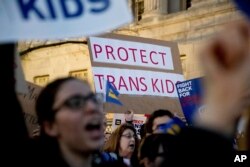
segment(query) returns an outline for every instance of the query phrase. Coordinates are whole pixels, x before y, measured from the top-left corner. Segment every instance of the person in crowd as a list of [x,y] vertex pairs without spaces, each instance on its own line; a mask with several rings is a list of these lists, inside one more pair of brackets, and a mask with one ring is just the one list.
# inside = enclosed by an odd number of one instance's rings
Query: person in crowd
[[[184,128],[181,131],[176,137],[177,144],[175,147],[175,151],[171,154],[172,160],[176,166],[181,165],[183,161],[188,166],[196,166],[204,164],[211,166],[215,166],[219,164],[223,164],[223,166],[233,166],[234,160],[237,154],[233,147],[233,139],[239,118],[250,105],[250,51],[250,25],[249,21],[242,21],[234,22],[226,27],[228,28],[209,41],[201,52],[201,66],[203,67],[205,75],[204,82],[204,104],[206,104],[206,110],[202,115],[196,114],[193,119],[193,126]],[[161,166],[169,166],[167,161]]]
[[[55,81],[49,84],[43,89],[38,97],[36,104],[36,109],[39,123],[41,129],[40,136],[35,139],[26,139],[28,140],[16,139],[20,142],[17,151],[19,154],[16,155],[24,155],[23,160],[23,166],[49,166],[72,167],[80,167],[87,166],[85,167],[106,166],[121,166],[114,161],[104,161],[102,155],[99,151],[102,147],[104,143],[104,134],[103,136],[104,126],[103,122],[104,118],[104,114],[101,103],[97,100],[96,95],[92,92],[90,87],[87,83],[75,78],[69,77],[55,80]],[[24,157],[29,157],[29,161],[28,159]],[[30,162],[35,162],[34,164]]]
[[159,128],[157,127],[163,124],[165,124],[170,121],[171,121],[174,116],[169,110],[160,109],[155,111],[154,111],[147,121],[145,127],[146,125],[146,131],[148,134],[157,133],[158,133],[157,129]]
[[[205,164],[208,166],[217,166],[223,164],[223,166],[231,166],[235,157],[233,146],[232,138],[239,118],[242,114],[250,105],[250,36],[250,25],[249,21],[240,21],[228,26],[224,32],[217,34],[215,38],[208,43],[201,53],[201,65],[204,69],[205,76],[204,85],[205,90],[204,99],[207,108],[201,117],[195,116],[193,120],[193,126],[184,128],[181,131],[176,137],[175,151],[171,151],[171,157],[166,156],[161,166],[171,166],[169,162],[175,162],[174,166],[180,166],[184,164],[187,166],[201,166]],[[39,121],[41,128],[41,133],[39,138],[30,140],[24,127],[20,105],[17,101],[14,90],[13,77],[12,72],[11,75],[4,75],[3,83],[8,93],[3,93],[6,101],[11,101],[13,105],[8,106],[9,112],[3,112],[3,118],[12,118],[12,123],[7,130],[2,132],[3,134],[4,143],[11,142],[7,149],[3,148],[4,156],[16,162],[21,166],[45,166],[76,167],[80,166],[91,167],[98,165],[96,161],[93,163],[92,155],[100,149],[103,143],[103,115],[102,110],[90,88],[87,84],[79,80],[71,78],[60,79],[50,84],[43,90],[38,98],[36,107]],[[122,157],[126,159],[132,158],[136,151],[136,136],[132,126],[128,125],[132,128],[119,129],[116,133],[116,139],[113,144],[115,149],[109,150],[117,152]],[[6,70],[13,71],[13,62],[9,61]],[[153,133],[153,121],[151,121],[151,130]],[[9,166],[13,166],[12,161],[8,161]],[[131,159],[132,166],[136,167]],[[11,47],[6,49],[13,49],[12,45]]]
[[[160,167],[163,163],[164,162],[168,160],[171,155],[171,153],[175,150],[176,144],[176,136],[167,134],[152,134],[143,139],[143,140],[140,145],[138,156],[140,164],[141,167]],[[168,162],[168,166],[170,163],[171,162]]]
[[111,135],[108,141],[104,146],[104,149],[102,149],[106,152],[112,152],[117,154],[119,158],[118,157],[119,160],[124,162],[127,166],[132,167],[137,167],[138,165],[138,161],[137,157],[138,149],[139,142],[137,137],[135,128],[130,124],[126,123],[121,125],[111,134]]
[[145,127],[146,124],[145,123],[141,125],[140,130],[140,136],[141,140],[140,141],[142,142],[144,138],[145,138],[147,133],[146,130],[146,125]]

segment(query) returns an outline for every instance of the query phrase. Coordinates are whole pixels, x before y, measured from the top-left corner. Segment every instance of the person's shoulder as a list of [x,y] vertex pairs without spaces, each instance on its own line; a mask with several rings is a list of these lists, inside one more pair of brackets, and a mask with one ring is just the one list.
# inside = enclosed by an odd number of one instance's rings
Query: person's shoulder
[[96,155],[95,154],[94,161],[94,167],[126,167],[126,166],[116,153],[110,152],[102,152],[100,153]]

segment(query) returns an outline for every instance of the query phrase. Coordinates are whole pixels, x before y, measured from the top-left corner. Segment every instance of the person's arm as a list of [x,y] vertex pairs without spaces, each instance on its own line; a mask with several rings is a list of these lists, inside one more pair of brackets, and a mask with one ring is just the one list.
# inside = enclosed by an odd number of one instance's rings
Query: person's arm
[[[8,161],[11,157],[14,161],[8,162],[8,165],[11,166],[10,163],[15,161],[15,155],[19,155],[19,159],[22,154],[24,154],[22,151],[23,146],[26,141],[28,137],[28,133],[26,127],[21,107],[17,98],[15,90],[14,69],[15,44],[0,44],[1,61],[1,65],[3,73],[2,72],[1,87],[3,90],[1,94],[3,100],[1,102],[1,108],[2,106],[1,115],[2,119],[6,120],[6,124],[2,126],[3,131],[1,133],[1,138],[5,146],[2,149],[3,155]],[[10,143],[7,145],[5,144]]]
[[233,137],[238,119],[244,111],[246,107],[249,107],[250,97],[250,27],[248,22],[238,22],[231,25],[224,31],[216,36],[206,47],[202,52],[201,66],[204,68],[205,76],[204,84],[205,90],[204,96],[205,96],[204,102],[207,108],[201,115],[197,114],[194,119],[193,126],[182,129],[181,133],[177,137],[177,145],[175,151],[172,155],[172,162],[175,163],[183,162],[186,166],[201,166],[206,164],[208,166],[216,166],[219,164],[223,164],[223,166],[232,166],[235,155],[235,151],[233,147]]
[[202,117],[196,116],[194,120],[194,124],[199,127],[205,128],[227,136],[233,135],[239,118],[247,107],[249,107],[250,101],[250,27],[250,23],[246,21],[236,22],[229,25],[222,33],[218,34],[216,38],[211,41],[202,52],[201,62],[205,73],[205,80],[204,84],[205,90],[205,97],[204,101],[207,108]]

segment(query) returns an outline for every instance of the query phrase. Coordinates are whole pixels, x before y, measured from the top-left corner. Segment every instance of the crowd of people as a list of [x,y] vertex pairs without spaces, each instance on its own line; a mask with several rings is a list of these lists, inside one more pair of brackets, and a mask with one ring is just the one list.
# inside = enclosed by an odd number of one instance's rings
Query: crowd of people
[[[29,138],[26,131],[21,109],[15,95],[14,88],[13,75],[7,78],[5,85],[7,90],[10,90],[6,99],[11,101],[12,105],[8,107],[8,112],[4,113],[7,118],[13,118],[13,123],[4,134],[4,138],[11,143],[4,152],[5,156],[14,161],[8,161],[9,167],[15,161],[22,166],[46,166],[85,167],[95,167],[99,166],[106,167],[118,166],[127,167],[137,167],[141,166],[148,167],[177,166],[184,164],[188,166],[201,165],[205,164],[210,165],[223,164],[223,166],[230,166],[233,161],[232,156],[236,154],[233,145],[233,136],[239,119],[245,110],[249,109],[250,95],[250,23],[247,21],[242,21],[229,25],[227,29],[216,36],[205,46],[200,55],[202,67],[204,68],[205,78],[204,82],[205,92],[205,96],[204,101],[207,108],[202,117],[198,116],[194,116],[192,127],[185,127],[177,134],[159,133],[158,129],[159,125],[164,124],[173,118],[173,114],[169,110],[162,109],[155,111],[148,120],[143,130],[144,134],[141,140],[137,138],[136,131],[130,122],[123,124],[114,131],[104,145],[104,114],[102,105],[87,83],[72,77],[58,79],[47,85],[42,91],[37,99],[36,110],[41,130],[40,135],[34,139]],[[14,46],[9,49],[14,51]],[[208,151],[212,154],[207,156]],[[250,139],[248,135],[248,141],[249,143]],[[13,68],[8,66],[10,70]],[[248,149],[250,146],[248,142]]]

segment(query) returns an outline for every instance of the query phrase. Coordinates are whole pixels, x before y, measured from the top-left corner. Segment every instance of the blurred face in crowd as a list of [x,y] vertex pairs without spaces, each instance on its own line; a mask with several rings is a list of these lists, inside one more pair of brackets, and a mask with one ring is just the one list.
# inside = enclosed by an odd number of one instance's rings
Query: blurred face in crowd
[[130,158],[131,158],[132,155],[135,149],[135,140],[136,136],[135,136],[136,134],[130,129],[126,129],[122,134],[120,141],[120,145],[119,154],[121,157]]
[[162,124],[165,124],[170,121],[172,120],[170,119],[173,119],[168,116],[160,116],[162,117],[157,117],[154,119],[152,129],[153,133],[159,133],[161,132],[156,129]]
[[55,117],[53,122],[46,126],[45,130],[49,135],[58,139],[60,147],[67,150],[71,150],[83,152],[91,152],[98,149],[102,146],[104,142],[104,138],[103,134],[104,128],[103,121],[104,117],[102,109],[100,104],[91,90],[89,85],[79,80],[69,80],[62,84],[56,96],[55,97],[55,101],[53,107],[55,113]]

